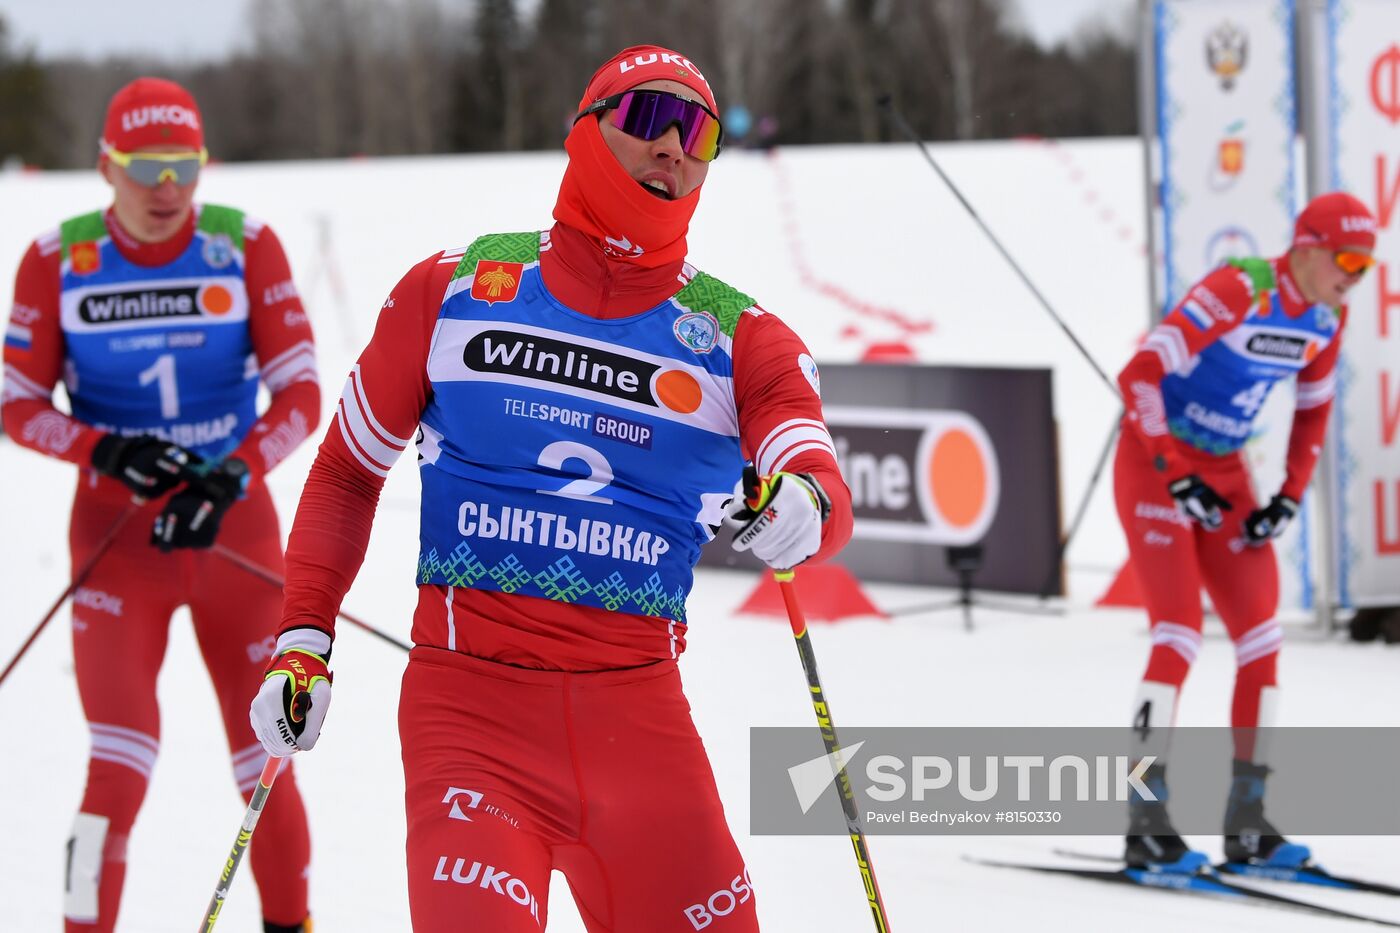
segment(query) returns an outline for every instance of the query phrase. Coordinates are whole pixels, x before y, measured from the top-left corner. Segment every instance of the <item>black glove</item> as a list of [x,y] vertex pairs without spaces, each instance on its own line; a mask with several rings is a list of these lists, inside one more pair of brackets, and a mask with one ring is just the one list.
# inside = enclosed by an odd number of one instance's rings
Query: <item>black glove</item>
[[149,499],[159,498],[181,483],[198,476],[193,468],[201,462],[198,456],[179,446],[150,435],[124,437],[109,433],[102,436],[93,450],[91,464],[98,472],[117,479],[142,498]]
[[1172,481],[1168,487],[1169,491],[1184,511],[1188,518],[1197,522],[1209,531],[1219,530],[1223,521],[1222,510],[1227,511],[1233,510],[1231,504],[1197,476],[1193,474]]
[[1290,522],[1297,514],[1299,504],[1290,498],[1280,494],[1274,496],[1266,506],[1250,513],[1243,523],[1244,536],[1247,543],[1257,546],[1272,538],[1280,537]]
[[241,496],[248,482],[247,466],[242,460],[228,459],[204,475],[192,480],[188,486],[170,498],[153,525],[151,544],[166,552],[179,548],[210,548],[214,543],[223,515]]

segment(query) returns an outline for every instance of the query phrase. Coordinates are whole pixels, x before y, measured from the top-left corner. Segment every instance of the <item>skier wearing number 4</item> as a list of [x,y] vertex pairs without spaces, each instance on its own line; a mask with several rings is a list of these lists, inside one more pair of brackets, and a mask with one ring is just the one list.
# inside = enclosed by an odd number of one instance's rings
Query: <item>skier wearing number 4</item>
[[[1263,797],[1269,768],[1252,730],[1273,725],[1277,706],[1276,664],[1283,633],[1276,618],[1280,584],[1272,544],[1296,514],[1321,449],[1335,387],[1337,359],[1346,318],[1345,296],[1373,263],[1376,221],[1361,201],[1342,192],[1316,197],[1297,218],[1290,251],[1276,259],[1235,259],[1204,277],[1149,335],[1119,376],[1127,413],[1115,463],[1115,499],[1151,621],[1151,653],[1134,707],[1134,726],[1145,732],[1172,727],[1178,694],[1201,644],[1202,616],[1200,589],[1204,585],[1233,642],[1238,666],[1229,723],[1236,729],[1233,770],[1223,825],[1226,861],[1296,868],[1311,859],[1308,847],[1287,841],[1264,816]],[[1296,375],[1296,402],[1283,485],[1265,504],[1257,502],[1241,449],[1274,382]],[[1190,850],[1167,819],[1165,764],[1149,767],[1145,781],[1159,801],[1132,799],[1125,857],[1130,865],[1194,872],[1209,864],[1204,854]]]
[[[728,513],[743,525],[732,541],[777,569],[832,555],[851,534],[850,502],[822,416],[816,367],[796,334],[752,299],[686,263],[686,230],[723,135],[712,89],[688,57],[658,47],[633,47],[609,59],[590,80],[566,143],[568,160],[549,231],[487,235],[414,265],[385,301],[373,338],[353,368],[301,499],[289,543],[284,617],[277,654],[249,715],[269,754],[283,756],[315,746],[330,699],[329,661],[336,612],[364,557],[377,498],[392,463],[414,441],[422,489],[414,646],[403,679],[398,721],[406,786],[408,891],[413,928],[421,933],[537,931],[545,926],[551,870],[565,874],[588,930],[621,933],[757,930],[754,887],[727,826],[708,759],[691,720],[676,666],[687,637],[685,602],[701,547]],[[765,482],[739,490],[746,458]],[[294,697],[310,693],[310,713],[296,717]],[[460,192],[464,218],[472,198]]]
[[[21,261],[4,348],[3,420],[15,442],[83,468],[71,514],[70,549],[74,569],[98,561],[73,598],[73,653],[77,685],[90,729],[91,749],[85,793],[68,844],[64,911],[68,933],[105,933],[115,926],[126,867],[126,845],[157,757],[160,733],[156,689],[173,610],[188,605],[203,659],[219,699],[236,783],[247,800],[265,759],[242,710],[263,672],[280,610],[281,594],[208,550],[215,541],[266,567],[281,566],[280,530],[263,477],[315,428],[321,410],[312,336],[279,241],[272,231],[236,210],[192,201],[207,154],[198,105],[185,89],[169,81],[143,76],[119,90],[109,104],[100,145],[98,169],[114,191],[111,208],[72,218],[32,244]],[[286,773],[263,816],[264,833],[279,844],[255,848],[250,857],[268,933],[309,931],[306,874],[311,852],[306,817],[293,774]],[[56,409],[51,395],[62,377],[72,414]],[[259,416],[255,408],[260,380],[271,391],[270,405]]]

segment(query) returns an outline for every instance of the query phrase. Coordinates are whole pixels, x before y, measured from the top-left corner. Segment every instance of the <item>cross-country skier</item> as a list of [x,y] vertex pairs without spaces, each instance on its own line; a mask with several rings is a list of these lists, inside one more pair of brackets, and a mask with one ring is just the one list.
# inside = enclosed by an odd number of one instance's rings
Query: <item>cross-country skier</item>
[[[68,842],[64,911],[68,933],[105,933],[115,926],[126,865],[127,840],[146,791],[161,741],[156,686],[173,610],[188,605],[204,661],[219,699],[238,788],[249,796],[265,759],[244,715],[246,698],[261,680],[280,614],[281,594],[207,549],[216,541],[261,565],[281,567],[279,523],[262,478],[317,426],[320,405],[312,337],[281,246],[272,230],[235,209],[192,202],[206,154],[200,111],[188,91],[171,82],[146,76],[123,87],[109,102],[97,168],[114,191],[111,207],[69,219],[31,244],[20,265],[4,348],[3,422],[15,442],[82,467],[71,514],[70,557],[75,570],[92,559],[116,522],[125,523],[73,598],[73,649],[77,684],[90,729],[91,751],[85,793]],[[309,931],[306,873],[310,847],[305,813],[293,775],[287,771],[263,814],[262,832],[278,844],[255,847],[250,856],[268,933]],[[72,414],[56,409],[51,395],[62,378]],[[271,392],[271,403],[259,416],[255,406],[260,380]]]
[[[723,518],[747,457],[765,478],[766,501],[728,506],[748,527],[734,539],[777,569],[833,554],[850,536],[850,502],[821,413],[816,369],[797,335],[753,299],[686,263],[686,231],[722,134],[715,97],[695,63],[675,51],[650,46],[625,49],[599,68],[589,83],[565,146],[569,156],[549,231],[487,235],[414,265],[385,301],[374,336],[352,370],[302,497],[289,542],[285,611],[275,659],[250,714],[268,753],[284,756],[315,745],[331,694],[328,670],[336,611],[364,557],[377,497],[390,466],[415,439],[422,496],[414,643],[401,692],[399,723],[406,784],[408,884],[416,931],[537,931],[544,926],[551,869],[563,871],[590,931],[757,930],[753,885],[733,840],[676,669],[687,635],[685,604],[699,550]],[[308,690],[313,706],[299,720],[292,697]],[[456,195],[468,218],[471,190]]]
[[[1237,671],[1229,724],[1236,729],[1233,771],[1224,823],[1224,850],[1227,861],[1297,866],[1311,858],[1308,847],[1287,841],[1262,813],[1267,761],[1255,748],[1255,728],[1273,726],[1277,702],[1276,665],[1283,634],[1276,617],[1280,587],[1272,543],[1297,512],[1320,452],[1335,388],[1336,366],[1346,315],[1345,296],[1373,263],[1376,221],[1361,201],[1341,192],[1316,197],[1297,218],[1290,250],[1279,258],[1233,260],[1204,277],[1150,335],[1119,376],[1127,410],[1115,465],[1115,500],[1151,622],[1152,649],[1134,708],[1135,729],[1162,730],[1173,725],[1178,694],[1201,644],[1203,584],[1234,643]],[[1296,403],[1282,487],[1262,506],[1256,498],[1241,450],[1274,383],[1296,375]],[[1206,865],[1206,855],[1189,849],[1167,819],[1164,765],[1153,764],[1146,780],[1160,801],[1132,800],[1125,858],[1132,865],[1194,871]]]

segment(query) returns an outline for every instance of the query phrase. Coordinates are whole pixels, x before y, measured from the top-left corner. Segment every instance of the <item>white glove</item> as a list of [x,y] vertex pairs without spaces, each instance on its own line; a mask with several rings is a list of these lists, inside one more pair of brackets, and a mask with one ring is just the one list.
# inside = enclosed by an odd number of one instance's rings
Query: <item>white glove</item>
[[726,509],[726,515],[740,526],[731,543],[736,551],[749,551],[773,569],[789,570],[818,552],[821,542],[822,525],[830,512],[830,502],[817,480],[809,474],[779,472],[766,477],[759,477],[753,466],[748,466],[735,490],[735,496]]
[[331,636],[314,628],[296,628],[283,633],[278,639],[274,655],[265,675],[264,681],[250,707],[250,721],[256,737],[269,755],[280,758],[314,747],[331,700],[331,675],[326,666],[331,647]]

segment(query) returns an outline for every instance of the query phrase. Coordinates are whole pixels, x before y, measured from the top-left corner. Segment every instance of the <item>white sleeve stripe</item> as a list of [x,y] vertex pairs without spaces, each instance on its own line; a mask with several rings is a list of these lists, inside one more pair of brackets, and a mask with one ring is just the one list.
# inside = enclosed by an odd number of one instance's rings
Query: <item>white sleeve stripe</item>
[[1307,394],[1299,393],[1295,405],[1296,410],[1307,410],[1323,406],[1333,401],[1334,397],[1334,392],[1328,391],[1329,392],[1314,394]]
[[1167,372],[1175,372],[1188,358],[1187,347],[1183,336],[1176,327],[1169,325],[1161,325],[1144,341],[1143,348],[1156,352],[1161,359]]
[[4,401],[33,400],[52,399],[52,391],[45,392],[29,380],[25,379],[13,371],[7,371],[3,383],[2,392]]
[[264,370],[270,370],[275,368],[298,354],[309,353],[314,356],[314,343],[309,340],[301,340],[282,352],[267,361],[263,365]]
[[[795,430],[803,431],[803,434],[795,435],[792,440],[813,436],[812,431],[818,431],[829,440],[825,426],[821,421],[812,419],[793,419],[777,425],[764,440],[759,444],[755,454],[755,462],[761,472],[767,472],[761,467],[764,463],[772,460],[771,449],[785,433]],[[784,444],[792,443],[790,439],[783,439]]]
[[357,363],[352,369],[348,381],[353,387],[353,394],[357,404],[363,412],[363,416],[379,437],[383,438],[385,442],[395,446],[400,450],[405,449],[412,440],[412,435],[405,437],[400,437],[385,429],[374,415],[363,390],[363,380],[361,376],[360,368]]
[[755,463],[761,474],[765,475],[780,469],[779,462],[786,462],[791,456],[789,452],[794,446],[814,444],[826,448],[834,453],[834,446],[826,430],[819,427],[792,428],[773,438],[762,447]]
[[357,460],[370,472],[382,478],[388,478],[388,469],[373,462],[362,452],[351,433],[345,417],[345,404],[342,398],[337,406],[337,423],[347,447]]
[[1301,409],[1315,408],[1331,401],[1335,397],[1336,381],[1335,373],[1314,382],[1298,382],[1296,389],[1296,408]]
[[814,441],[795,446],[787,450],[773,465],[771,469],[765,472],[771,473],[780,471],[797,455],[809,450],[821,450],[827,452],[832,458],[834,462],[836,458],[834,449],[829,443]]
[[356,445],[367,457],[387,470],[397,459],[405,447],[387,443],[374,433],[365,421],[363,412],[353,399],[348,400],[342,396],[339,409],[346,430],[348,430]]
[[284,361],[263,371],[262,376],[264,381],[273,392],[293,382],[309,379],[315,382],[317,374],[317,365],[314,353],[308,350],[295,357]]
[[296,383],[305,382],[318,383],[318,373],[314,363],[295,370],[284,373],[274,378],[265,377],[265,381],[270,391],[275,394]]
[[278,378],[277,373],[309,368],[314,370],[316,366],[316,358],[314,352],[307,350],[294,357],[283,360],[272,366],[264,368],[263,375],[265,379]]

